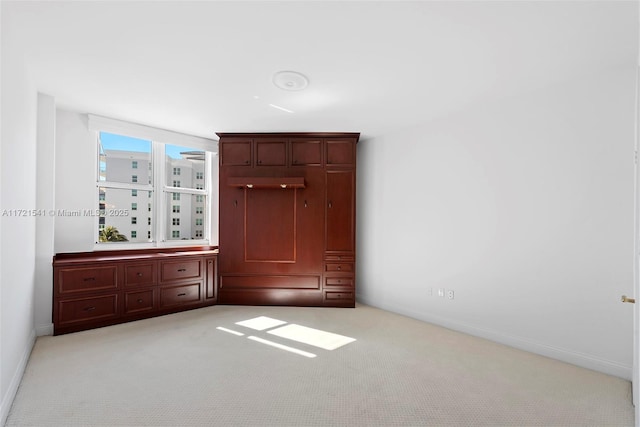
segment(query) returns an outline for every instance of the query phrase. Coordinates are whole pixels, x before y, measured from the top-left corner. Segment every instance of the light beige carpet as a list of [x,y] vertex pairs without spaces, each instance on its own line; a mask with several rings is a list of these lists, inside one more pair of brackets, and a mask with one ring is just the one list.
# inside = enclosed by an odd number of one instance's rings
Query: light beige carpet
[[[634,420],[630,382],[483,340],[360,304],[356,309],[218,306],[58,337],[38,338],[6,425],[15,426],[633,426]],[[268,333],[272,329],[256,330],[236,323],[263,316],[282,321],[278,327],[294,324],[356,339],[331,351]],[[311,358],[252,340],[249,336],[313,354]]]

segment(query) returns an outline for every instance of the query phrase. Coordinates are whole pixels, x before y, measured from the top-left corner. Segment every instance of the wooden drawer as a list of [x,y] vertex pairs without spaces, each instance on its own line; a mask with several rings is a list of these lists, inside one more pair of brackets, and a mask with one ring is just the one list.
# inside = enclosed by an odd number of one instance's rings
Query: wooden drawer
[[97,291],[113,289],[114,291],[117,287],[117,265],[110,265],[106,266],[93,266],[58,269],[58,293],[65,294],[77,292]]
[[325,285],[328,286],[334,286],[353,287],[354,285],[354,281],[353,277],[326,277],[325,280]]
[[118,317],[118,294],[103,295],[105,296],[83,298],[63,300],[58,302],[58,313],[59,325],[64,325],[93,320],[101,320]]
[[189,284],[177,286],[165,287],[161,289],[160,300],[160,306],[163,308],[179,305],[196,303],[200,301],[201,295],[201,283],[192,283],[194,284]]
[[161,281],[164,282],[175,280],[200,278],[202,274],[202,260],[198,259],[193,260],[175,261],[165,261],[161,263]]
[[352,263],[328,263],[326,264],[325,265],[325,271],[330,272],[344,272],[353,273],[354,269],[354,264]]
[[147,263],[143,264],[124,265],[124,282],[125,286],[132,286],[153,285],[155,281],[155,263]]
[[326,292],[325,295],[325,299],[328,300],[353,300],[354,296],[353,292]]
[[154,309],[154,289],[148,289],[150,290],[140,291],[126,292],[124,298],[124,314],[131,314],[141,312],[150,311]]

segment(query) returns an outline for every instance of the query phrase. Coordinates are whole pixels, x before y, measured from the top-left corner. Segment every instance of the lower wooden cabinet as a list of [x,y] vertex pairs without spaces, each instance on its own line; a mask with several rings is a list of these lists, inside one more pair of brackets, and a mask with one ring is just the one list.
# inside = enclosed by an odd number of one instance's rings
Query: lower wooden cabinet
[[217,300],[217,247],[194,247],[193,248],[87,252],[83,253],[62,253],[55,256],[53,262],[54,277],[53,308],[54,335],[96,328],[215,304]]

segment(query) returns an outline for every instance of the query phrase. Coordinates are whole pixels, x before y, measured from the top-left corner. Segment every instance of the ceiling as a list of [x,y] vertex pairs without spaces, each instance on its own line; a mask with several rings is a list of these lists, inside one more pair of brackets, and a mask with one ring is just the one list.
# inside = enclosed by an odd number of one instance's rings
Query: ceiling
[[[39,91],[53,96],[61,108],[107,116],[205,137],[215,137],[215,132],[254,131],[360,131],[365,138],[446,116],[454,112],[614,67],[632,66],[636,63],[638,15],[637,2],[519,1],[427,1],[405,2],[329,1],[325,2],[171,1],[144,2],[124,1],[100,2],[90,1],[2,1],[3,44],[7,37],[20,46]],[[309,77],[308,89],[296,92],[277,89],[272,83],[273,74],[282,70],[296,70]],[[272,108],[271,103],[293,112]]]

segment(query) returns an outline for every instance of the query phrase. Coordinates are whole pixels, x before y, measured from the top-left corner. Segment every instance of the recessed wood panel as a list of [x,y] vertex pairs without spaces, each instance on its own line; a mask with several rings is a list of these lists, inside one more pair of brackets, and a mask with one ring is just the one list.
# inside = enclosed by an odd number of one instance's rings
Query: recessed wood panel
[[264,289],[268,288],[295,289],[320,289],[320,276],[305,276],[293,275],[271,276],[259,275],[261,276],[221,276],[220,289]]
[[244,191],[246,196],[245,211],[245,261],[258,262],[296,262],[296,190],[270,189],[249,189]]

